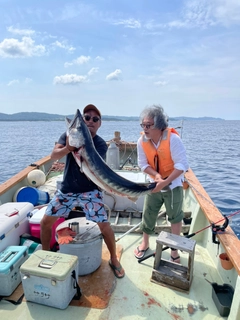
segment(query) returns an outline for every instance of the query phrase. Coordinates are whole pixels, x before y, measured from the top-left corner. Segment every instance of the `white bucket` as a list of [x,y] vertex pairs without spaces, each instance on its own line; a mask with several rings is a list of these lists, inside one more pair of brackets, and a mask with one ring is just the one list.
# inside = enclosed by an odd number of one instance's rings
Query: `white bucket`
[[59,246],[60,252],[77,256],[79,262],[78,275],[81,276],[89,274],[95,271],[99,267],[101,263],[102,253],[102,236],[99,236],[98,238],[91,242],[81,243],[71,243]]
[[78,256],[79,265],[78,270],[78,275],[81,276],[89,274],[95,271],[100,266],[102,259],[102,244],[103,238],[99,228],[97,224],[93,222],[86,220],[85,216],[82,218],[76,218],[67,220],[59,225],[55,231],[68,227],[72,222],[79,222],[79,234],[75,237],[75,241],[69,244],[59,245],[59,252],[73,255]]

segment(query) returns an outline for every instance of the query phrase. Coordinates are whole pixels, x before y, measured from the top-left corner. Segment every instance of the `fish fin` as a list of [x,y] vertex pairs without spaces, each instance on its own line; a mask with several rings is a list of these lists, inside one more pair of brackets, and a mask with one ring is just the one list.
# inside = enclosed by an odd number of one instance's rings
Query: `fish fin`
[[66,115],[65,120],[65,121],[67,128],[68,129],[74,127],[72,128],[76,128],[79,124],[79,114],[81,115],[80,111],[78,110],[80,109],[77,109],[75,114],[73,118],[73,119],[68,118]]
[[138,197],[127,197],[127,198],[135,203],[136,203],[136,202],[138,199]]
[[151,190],[155,188],[157,183],[156,182],[152,182],[154,183],[151,183],[148,185],[148,189]]
[[69,135],[69,130],[71,123],[72,120],[67,117],[66,116],[65,121],[67,129],[66,131],[67,135],[68,137]]
[[68,127],[72,121],[70,118],[66,117],[65,120],[65,121],[67,125]]
[[80,171],[81,172],[83,173],[82,161],[83,161],[80,151],[80,149],[72,153],[75,160],[79,167]]

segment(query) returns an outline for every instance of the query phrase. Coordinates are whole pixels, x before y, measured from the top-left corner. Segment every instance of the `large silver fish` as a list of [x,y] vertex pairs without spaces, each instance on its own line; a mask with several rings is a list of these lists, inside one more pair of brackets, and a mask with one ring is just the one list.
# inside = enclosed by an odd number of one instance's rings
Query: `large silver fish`
[[102,189],[110,193],[116,194],[121,196],[125,196],[134,201],[140,196],[151,192],[151,190],[155,187],[156,183],[152,183],[148,185],[141,185],[124,178],[111,169],[99,154],[95,148],[90,132],[82,117],[81,112],[77,109],[76,113],[72,121],[66,117],[67,129],[67,134],[69,137],[69,144],[79,150],[72,153],[82,172],[97,185]]

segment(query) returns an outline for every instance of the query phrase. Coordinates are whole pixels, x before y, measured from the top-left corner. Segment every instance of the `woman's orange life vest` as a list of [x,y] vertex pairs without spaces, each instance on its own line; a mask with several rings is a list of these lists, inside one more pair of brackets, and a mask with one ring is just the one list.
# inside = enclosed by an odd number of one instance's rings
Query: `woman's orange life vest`
[[170,134],[173,133],[179,135],[177,131],[173,128],[168,128],[163,131],[163,133],[162,138],[159,147],[156,149],[151,140],[148,139],[147,140],[143,134],[142,139],[142,146],[147,158],[149,165],[156,170],[160,174],[163,179],[167,178],[172,172],[174,169],[174,163],[171,156],[170,147]]

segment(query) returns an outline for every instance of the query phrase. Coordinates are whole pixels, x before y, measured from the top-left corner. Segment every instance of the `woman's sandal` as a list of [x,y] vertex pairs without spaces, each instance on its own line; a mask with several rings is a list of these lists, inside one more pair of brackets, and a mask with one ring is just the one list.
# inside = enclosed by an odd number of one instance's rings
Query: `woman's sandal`
[[[145,255],[145,254],[149,248],[149,247],[145,249],[141,250],[139,249],[139,245],[136,249],[137,251],[137,253],[134,253],[135,257],[138,259],[140,259],[144,257]],[[140,254],[140,255],[137,254],[141,253]]]
[[[172,262],[180,264],[180,256],[178,255],[177,257],[173,257],[171,254],[170,261]],[[171,248],[172,251],[176,251],[178,249]]]
[[180,264],[180,256],[175,257],[175,258],[171,256],[170,259],[170,261],[176,263]]

